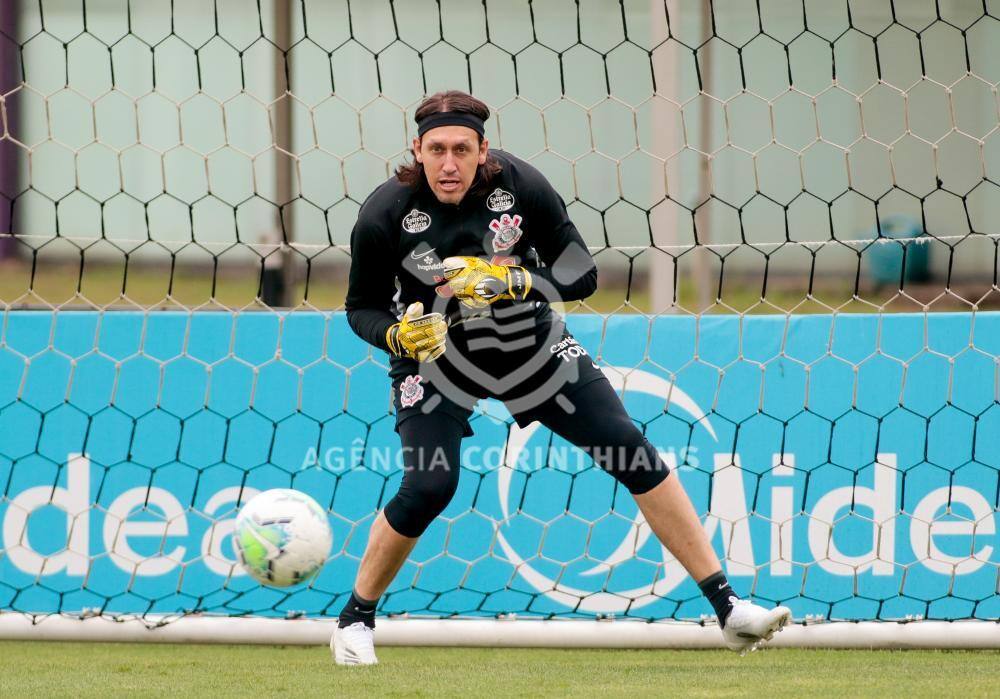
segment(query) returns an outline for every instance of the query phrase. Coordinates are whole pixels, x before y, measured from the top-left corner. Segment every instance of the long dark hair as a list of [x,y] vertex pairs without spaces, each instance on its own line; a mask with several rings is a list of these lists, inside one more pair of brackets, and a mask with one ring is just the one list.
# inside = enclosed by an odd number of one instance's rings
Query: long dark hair
[[[450,90],[436,93],[425,98],[418,107],[415,113],[415,118],[418,122],[428,115],[446,111],[472,114],[485,121],[490,117],[490,109],[484,102],[462,91]],[[488,152],[486,162],[479,166],[469,192],[475,194],[485,190],[493,179],[502,169],[501,163]],[[424,166],[415,160],[397,167],[395,174],[400,183],[410,186],[419,186],[425,181]],[[478,142],[482,144],[482,136]]]

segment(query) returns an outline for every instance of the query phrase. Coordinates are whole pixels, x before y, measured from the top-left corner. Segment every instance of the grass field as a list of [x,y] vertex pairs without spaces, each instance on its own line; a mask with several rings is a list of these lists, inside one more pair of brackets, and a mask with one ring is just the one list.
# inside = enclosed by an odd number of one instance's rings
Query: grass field
[[214,696],[279,697],[319,696],[436,697],[526,696],[537,697],[792,697],[811,696],[884,697],[997,696],[1000,673],[1000,652],[768,650],[741,657],[726,651],[674,651],[382,648],[379,666],[372,668],[340,668],[333,666],[326,648],[308,647],[222,646],[0,642],[0,697],[76,696],[83,697],[138,696]]

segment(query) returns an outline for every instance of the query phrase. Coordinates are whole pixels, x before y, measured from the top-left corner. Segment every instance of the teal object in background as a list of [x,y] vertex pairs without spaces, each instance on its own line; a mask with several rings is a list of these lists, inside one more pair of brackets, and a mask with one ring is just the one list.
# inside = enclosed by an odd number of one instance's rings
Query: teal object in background
[[[929,281],[930,277],[930,247],[924,238],[925,234],[919,222],[908,217],[897,216],[886,218],[871,236],[879,241],[870,246],[863,254],[867,259],[871,278],[877,285],[898,285],[913,282],[919,283]],[[899,242],[886,242],[893,239]],[[905,251],[905,271],[903,268],[904,260]]]

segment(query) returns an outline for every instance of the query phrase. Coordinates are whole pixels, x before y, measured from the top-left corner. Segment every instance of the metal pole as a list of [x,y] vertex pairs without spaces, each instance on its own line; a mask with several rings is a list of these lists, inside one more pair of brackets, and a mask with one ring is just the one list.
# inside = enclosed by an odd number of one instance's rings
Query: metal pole
[[[266,242],[274,245],[265,245],[266,255],[263,265],[261,284],[261,300],[270,307],[288,307],[291,303],[293,265],[289,245],[293,239],[294,223],[292,219],[292,207],[283,204],[279,217],[274,222],[272,230],[265,234]],[[279,98],[288,95],[286,77],[287,53],[284,53],[276,62],[274,69],[275,92],[279,97],[274,110],[274,125],[275,147],[279,144],[290,145],[292,140],[292,122],[289,100]],[[276,43],[282,51],[287,52],[290,45],[291,33],[290,14],[298,3],[290,2],[279,2],[274,4],[274,19]],[[291,197],[294,166],[288,158],[277,158],[274,175],[279,202],[287,202]]]
[[[8,194],[15,192],[18,188],[20,149],[9,147],[0,148],[0,193],[5,193],[0,199],[0,261],[16,258],[18,251],[17,244],[13,237],[12,220],[13,201],[6,198]],[[0,30],[6,39],[0,38],[0,94],[9,93],[20,81],[15,41],[20,5],[20,0],[10,0],[6,2],[0,2]],[[16,130],[18,114],[12,103],[6,101],[3,105],[6,116],[8,130]],[[0,139],[5,135],[0,131]]]
[[[379,619],[375,637],[379,646],[452,647],[649,648],[707,649],[724,647],[719,627],[692,622],[622,620],[446,619]],[[313,618],[289,619],[188,615],[161,625],[165,618],[149,615],[123,618],[93,617],[80,620],[54,614],[38,619],[19,613],[1,613],[0,618],[0,639],[22,641],[63,641],[319,645],[327,645],[337,620]],[[934,649],[1000,649],[1000,623],[980,619],[953,621],[799,623],[785,628],[768,645],[772,647],[883,649],[921,648]]]
[[[709,258],[710,253],[705,247],[694,250],[694,282],[697,292],[698,312],[705,310],[712,303]],[[713,124],[712,111],[703,100],[703,107],[699,115],[699,150],[703,153],[708,153],[711,143],[711,133]],[[712,94],[712,76],[714,67],[712,43],[708,43],[703,50],[704,60],[700,66],[701,82],[701,95],[708,96]],[[711,227],[710,210],[707,205],[703,205],[698,211],[695,219],[698,237],[697,241],[699,246],[708,245],[711,241]],[[706,156],[701,159],[697,204],[705,204],[712,191],[710,164],[710,158]],[[701,3],[700,21],[702,29],[712,27],[712,4],[706,1]]]
[[[675,261],[665,252],[661,252],[654,248],[649,252],[652,256],[649,274],[650,313],[655,314],[669,313],[673,311]],[[674,125],[668,123],[671,113],[663,99],[653,95],[653,137],[654,152],[657,156],[663,154],[668,155],[676,151],[675,131]],[[652,231],[652,243],[657,247],[662,245],[668,248],[676,242],[677,220],[668,221],[663,229]],[[676,99],[678,92],[677,86],[678,72],[674,69],[668,72],[663,81],[657,81],[657,92],[671,99]],[[663,182],[667,166],[654,161],[650,175],[652,192],[657,192],[657,182]],[[651,18],[662,12],[664,7],[661,0],[650,0],[649,11]],[[670,66],[676,66],[676,44],[672,44],[667,61]],[[655,31],[655,22],[649,21],[650,30]]]

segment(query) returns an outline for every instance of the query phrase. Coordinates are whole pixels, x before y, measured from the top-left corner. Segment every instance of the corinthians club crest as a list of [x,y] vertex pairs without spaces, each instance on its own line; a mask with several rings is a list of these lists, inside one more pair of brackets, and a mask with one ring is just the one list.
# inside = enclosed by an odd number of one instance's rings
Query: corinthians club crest
[[498,252],[512,248],[521,237],[522,233],[520,226],[522,219],[521,215],[516,214],[512,217],[508,214],[504,214],[498,219],[493,219],[489,225],[490,230],[494,231],[493,245],[494,251]]
[[411,375],[406,377],[400,385],[400,403],[403,408],[410,407],[414,405],[424,397],[424,389],[420,384],[422,377],[419,375]]

